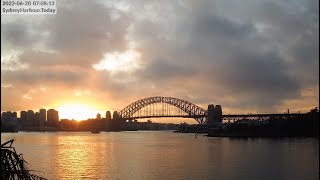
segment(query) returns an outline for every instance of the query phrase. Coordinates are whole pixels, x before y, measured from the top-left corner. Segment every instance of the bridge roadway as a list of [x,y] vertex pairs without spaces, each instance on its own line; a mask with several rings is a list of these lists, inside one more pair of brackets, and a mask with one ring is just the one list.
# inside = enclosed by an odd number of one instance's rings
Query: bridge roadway
[[289,114],[281,113],[283,114],[236,114],[222,115],[222,120],[226,121],[230,120],[231,121],[246,120],[261,120],[278,119],[282,119],[295,118],[299,118],[305,116],[306,114],[295,113]]
[[197,118],[206,117],[206,115],[154,115],[150,116],[141,116],[135,117],[125,118],[123,119],[130,120],[137,119],[152,118],[163,118],[167,117],[170,118],[174,117],[181,118]]
[[[287,119],[285,118],[301,117],[306,115],[307,114],[294,113],[290,114],[286,114],[282,113],[284,114],[232,114],[222,115],[222,120],[226,121],[229,120],[236,121],[244,119],[251,120],[267,120],[271,118],[282,118]],[[207,115],[149,115],[145,116],[139,116],[135,117],[125,118],[123,119],[130,120],[136,119],[155,118],[166,118],[164,117],[172,118],[176,117],[177,118],[198,118],[207,117]]]

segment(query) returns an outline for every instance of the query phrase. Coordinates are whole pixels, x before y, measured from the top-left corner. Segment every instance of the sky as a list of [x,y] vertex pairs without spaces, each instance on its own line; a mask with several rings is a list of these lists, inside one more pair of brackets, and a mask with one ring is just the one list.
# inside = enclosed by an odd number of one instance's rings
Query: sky
[[129,104],[142,98],[154,96],[168,96],[183,99],[206,109],[208,104],[221,105],[224,114],[247,113],[283,113],[289,109],[293,112],[303,112],[319,106],[319,0],[248,0],[244,1],[230,0],[164,0],[160,1],[152,0],[111,0],[107,1],[57,0],[57,15],[1,15],[1,111],[18,111],[32,109],[37,111],[41,108],[65,110],[69,109],[87,111],[92,113],[101,112],[103,117],[106,110],[119,111]]

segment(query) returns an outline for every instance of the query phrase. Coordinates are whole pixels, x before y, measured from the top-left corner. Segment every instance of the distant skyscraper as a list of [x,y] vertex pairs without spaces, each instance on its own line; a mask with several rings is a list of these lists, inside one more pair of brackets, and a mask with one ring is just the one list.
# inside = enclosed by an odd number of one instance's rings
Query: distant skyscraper
[[39,116],[40,122],[40,126],[44,126],[46,124],[47,114],[46,109],[41,109],[39,110],[40,116],[39,114],[40,118]]
[[55,126],[58,126],[59,124],[59,116],[58,111],[55,111],[54,118],[54,122]]
[[28,122],[30,125],[33,124],[34,120],[34,111],[32,110],[28,110],[27,113],[27,118]]
[[28,110],[27,113],[27,120],[29,121],[33,121],[34,117],[34,111],[32,110]]
[[53,109],[49,109],[47,112],[47,122],[49,126],[50,124],[50,127],[53,123],[53,118],[54,114],[53,116],[55,110]]
[[101,120],[101,114],[99,112],[96,117],[97,120]]
[[1,118],[1,125],[7,126],[6,125],[14,126],[16,129],[18,126],[17,116],[15,112],[7,111],[8,112],[3,112]]
[[114,111],[113,114],[113,119],[115,120],[116,119],[120,119],[120,117],[117,111]]
[[10,120],[14,120],[12,119],[16,120],[17,118],[17,113],[16,112],[6,111],[8,112],[3,112],[1,117],[3,121],[4,120],[7,121]]
[[20,117],[21,123],[23,127],[27,125],[27,116],[28,116],[26,111],[21,111],[20,113]]
[[17,118],[17,112],[12,112],[12,116],[13,118]]
[[34,119],[33,126],[39,127],[40,125],[40,116],[39,112],[36,112],[34,115]]
[[57,127],[59,122],[59,118],[58,111],[57,111],[53,109],[49,109],[47,112],[47,121],[50,126],[55,126]]
[[25,111],[21,111],[20,114],[20,120],[23,121],[27,121],[27,112]]
[[3,120],[7,121],[10,117],[11,112],[2,112],[1,116],[2,120]]
[[112,112],[108,111],[106,113],[106,120],[111,120],[111,113]]

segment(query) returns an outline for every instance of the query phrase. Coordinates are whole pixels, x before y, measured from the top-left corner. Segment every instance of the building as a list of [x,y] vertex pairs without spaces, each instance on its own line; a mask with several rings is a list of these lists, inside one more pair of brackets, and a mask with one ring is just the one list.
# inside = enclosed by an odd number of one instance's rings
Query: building
[[25,127],[27,124],[27,116],[28,116],[26,111],[21,111],[20,114],[20,119],[22,127]]
[[99,112],[96,116],[97,121],[98,120],[101,120],[101,114]]
[[106,113],[106,120],[111,120],[111,113],[112,112],[108,111]]
[[40,109],[39,112],[40,126],[45,126],[46,124],[47,118],[47,114],[46,109]]
[[11,117],[15,118],[16,120],[17,118],[17,112],[12,112]]
[[28,110],[27,113],[27,126],[33,126],[34,122],[35,118],[34,120],[34,111],[32,110]]
[[3,112],[1,115],[1,130],[2,128],[6,129],[8,128],[12,130],[17,130],[18,126],[17,114],[16,112],[6,111],[8,112]]
[[58,111],[57,111],[53,109],[49,109],[47,112],[47,122],[49,126],[53,126],[58,127],[59,122],[59,118]]
[[11,120],[16,120],[17,118],[17,113],[15,112],[8,111],[6,112],[2,112],[1,119],[6,121]]
[[114,111],[113,114],[113,119],[115,120],[116,119],[120,119],[120,117],[117,111]]
[[38,127],[40,126],[40,116],[39,112],[36,112],[34,115],[34,119],[33,126]]

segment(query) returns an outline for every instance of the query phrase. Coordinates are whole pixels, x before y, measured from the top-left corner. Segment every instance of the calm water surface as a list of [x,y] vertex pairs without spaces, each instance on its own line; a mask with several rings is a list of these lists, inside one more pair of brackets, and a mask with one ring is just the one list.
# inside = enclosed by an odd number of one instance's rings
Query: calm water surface
[[136,132],[102,132],[98,134],[92,134],[88,132],[35,132],[1,133],[1,143],[14,138],[14,146],[17,152],[23,154],[25,160],[30,164],[29,169],[40,171],[33,173],[52,179],[178,179],[263,179],[267,180],[274,179],[319,179],[319,139],[250,139],[216,138],[198,135],[196,139],[194,134],[181,134],[168,131],[155,132],[140,131]]

